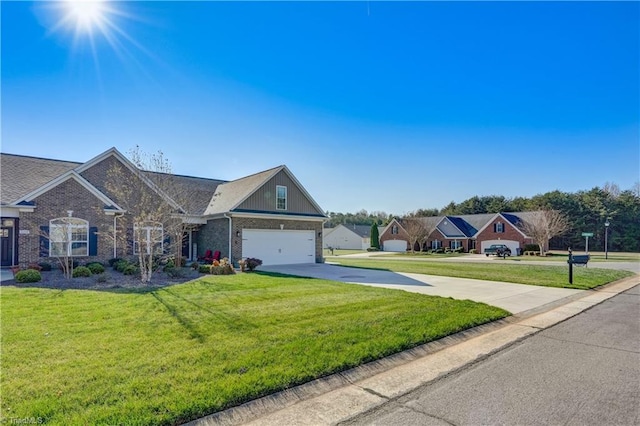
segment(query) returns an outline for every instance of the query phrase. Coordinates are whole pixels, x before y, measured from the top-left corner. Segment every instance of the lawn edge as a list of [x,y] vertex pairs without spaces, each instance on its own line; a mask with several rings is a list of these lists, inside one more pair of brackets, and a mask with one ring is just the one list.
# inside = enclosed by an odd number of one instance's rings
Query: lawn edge
[[[190,422],[185,425],[233,425],[254,422],[258,424],[277,424],[284,419],[292,420],[295,411],[309,413],[306,404],[315,408],[327,400],[336,403],[336,393],[353,393],[364,392],[368,398],[359,397],[361,404],[352,404],[351,411],[347,416],[343,411],[326,409],[327,414],[343,417],[320,423],[332,424],[345,421],[426,384],[440,379],[476,363],[550,327],[565,321],[604,302],[612,297],[640,284],[640,273],[596,287],[529,311],[477,326],[384,358],[266,396]],[[384,383],[392,391],[380,393],[363,386],[370,382],[376,383],[375,376],[388,376],[391,369],[411,370],[410,364],[424,363],[446,351],[456,350],[455,346],[473,346],[474,341],[485,341],[478,345],[478,352],[467,361],[431,373],[431,378],[418,383],[394,384]]]

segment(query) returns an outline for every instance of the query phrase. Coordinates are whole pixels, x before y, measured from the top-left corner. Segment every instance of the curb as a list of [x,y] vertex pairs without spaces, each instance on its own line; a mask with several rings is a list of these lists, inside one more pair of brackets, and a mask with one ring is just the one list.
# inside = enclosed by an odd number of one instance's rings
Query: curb
[[260,398],[191,422],[186,425],[271,425],[294,424],[326,425],[344,422],[418,388],[480,361],[552,326],[567,320],[639,284],[640,275],[635,275],[582,293],[568,297],[517,315],[469,329],[397,354]]

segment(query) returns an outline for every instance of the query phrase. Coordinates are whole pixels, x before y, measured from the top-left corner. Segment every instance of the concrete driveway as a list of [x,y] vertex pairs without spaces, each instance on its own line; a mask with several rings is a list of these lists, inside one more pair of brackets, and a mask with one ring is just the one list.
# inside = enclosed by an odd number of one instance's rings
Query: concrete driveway
[[583,292],[583,290],[565,289],[499,282],[408,273],[352,268],[328,264],[299,264],[297,265],[284,265],[262,266],[258,269],[263,271],[338,281],[357,284],[401,290],[417,293],[462,299],[468,299],[503,308],[514,314],[520,313],[539,308],[543,306]]

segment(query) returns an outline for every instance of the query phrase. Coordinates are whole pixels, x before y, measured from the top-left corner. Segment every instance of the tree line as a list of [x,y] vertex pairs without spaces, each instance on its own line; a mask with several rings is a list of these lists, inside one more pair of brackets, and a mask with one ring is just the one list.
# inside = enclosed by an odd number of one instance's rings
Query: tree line
[[[534,196],[530,198],[522,197],[509,198],[498,195],[472,197],[459,203],[451,202],[441,209],[431,208],[421,209],[408,213],[403,217],[419,217],[529,211],[544,209],[557,210],[565,216],[569,223],[568,230],[561,236],[551,238],[550,249],[565,250],[569,247],[582,251],[585,247],[585,239],[581,233],[593,233],[594,235],[589,241],[589,249],[593,251],[603,251],[605,243],[605,222],[609,223],[607,234],[609,250],[614,251],[640,252],[640,186],[637,182],[632,189],[622,190],[614,183],[607,183],[601,187],[597,187],[572,193],[556,190]],[[329,219],[326,225],[332,227],[341,224],[351,224],[370,225],[374,223],[385,226],[396,216],[379,211],[370,213],[365,210],[361,210],[355,214],[327,212]]]

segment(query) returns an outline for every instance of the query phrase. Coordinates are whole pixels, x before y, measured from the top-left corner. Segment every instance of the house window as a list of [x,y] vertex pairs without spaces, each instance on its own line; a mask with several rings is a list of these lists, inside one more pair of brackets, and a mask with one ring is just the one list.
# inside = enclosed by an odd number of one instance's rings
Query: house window
[[134,254],[139,254],[142,249],[144,254],[163,254],[163,241],[164,237],[163,232],[163,228],[161,224],[153,223],[146,223],[148,224],[134,225]]
[[393,225],[391,230],[391,234],[398,234],[398,229],[397,225]]
[[279,210],[287,210],[287,187],[285,186],[276,186],[276,209]]
[[82,219],[70,217],[64,217],[50,220],[49,227],[49,256],[55,257],[66,256],[88,256],[89,246],[88,242],[89,230],[88,221]]
[[457,249],[461,247],[461,241],[455,240],[450,242],[450,248],[453,250]]
[[434,249],[442,248],[441,247],[441,242],[438,240],[433,240],[431,244],[431,248]]
[[494,232],[497,233],[504,233],[504,224],[500,222],[494,224]]

